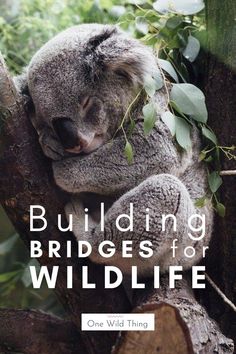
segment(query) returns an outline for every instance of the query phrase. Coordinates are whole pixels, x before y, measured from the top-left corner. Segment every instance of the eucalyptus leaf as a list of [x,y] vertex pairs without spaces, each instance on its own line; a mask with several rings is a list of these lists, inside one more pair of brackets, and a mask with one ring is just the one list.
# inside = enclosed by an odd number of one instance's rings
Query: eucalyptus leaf
[[222,179],[218,172],[217,171],[213,171],[210,175],[209,173],[208,180],[208,182],[211,192],[214,193],[218,190],[222,183]]
[[154,105],[151,102],[149,103],[143,107],[144,123],[144,131],[145,135],[148,135],[153,128],[155,124],[156,120],[156,113]]
[[205,151],[201,151],[199,155],[199,157],[198,161],[202,161],[206,158],[206,154],[207,155]]
[[15,271],[14,271],[0,274],[0,283],[3,283],[9,281],[19,274],[19,270]]
[[128,142],[130,141],[127,141],[125,146],[124,153],[127,160],[129,164],[131,164],[133,160],[133,150],[132,145]]
[[148,23],[144,17],[138,16],[137,18],[136,16],[135,22],[135,26],[137,31],[142,34],[145,35],[147,34],[149,30],[149,26]]
[[191,127],[183,118],[176,116],[175,115],[176,134],[176,139],[178,143],[183,149],[188,150],[191,148],[191,139],[190,137]]
[[178,83],[179,82],[177,74],[174,68],[170,62],[166,60],[162,59],[158,59],[158,62],[161,68],[169,74],[175,81],[176,82]]
[[135,128],[135,122],[132,118],[128,127],[128,131],[127,132],[128,136],[131,136]]
[[14,235],[10,237],[5,241],[1,243],[0,244],[0,254],[1,256],[7,254],[9,252],[10,252],[18,238],[18,234],[14,234]]
[[207,127],[203,126],[202,128],[202,132],[203,136],[205,136],[208,140],[212,141],[216,146],[217,144],[217,138],[215,134],[209,129]]
[[171,12],[186,15],[192,15],[199,12],[199,11],[203,10],[204,6],[204,4],[203,0],[159,0],[153,3],[153,8],[157,11],[161,13]]
[[170,131],[172,136],[174,136],[176,131],[175,118],[175,116],[169,111],[165,111],[167,112],[164,112],[161,116],[162,121],[166,124]]
[[29,287],[32,283],[32,277],[31,279],[30,268],[28,267],[32,266],[36,267],[37,272],[40,268],[40,266],[37,260],[35,259],[31,259],[29,263],[26,266],[22,275],[21,280],[25,287]]
[[156,85],[155,81],[153,77],[150,76],[146,78],[144,84],[144,88],[147,94],[151,97],[153,97],[155,93],[156,89]]
[[206,196],[204,196],[200,198],[195,201],[194,205],[199,208],[201,208],[205,206],[208,200]]
[[194,62],[198,55],[200,50],[200,43],[197,38],[196,38],[191,35],[188,38],[187,46],[186,47],[183,52],[184,57],[190,61],[190,62]]
[[166,23],[166,27],[171,28],[169,29],[174,29],[178,27],[183,21],[183,17],[181,16],[174,16],[170,18],[169,18]]
[[172,89],[170,95],[171,100],[174,101],[179,108],[183,113],[191,116],[195,120],[199,122],[206,123],[207,119],[207,111],[205,101],[205,97],[201,90],[194,85],[185,83],[179,84],[173,84]]
[[203,160],[205,161],[203,162],[207,162],[208,163],[213,161],[213,157],[211,155],[209,156]]
[[158,90],[162,88],[164,84],[162,76],[160,71],[159,69],[157,70],[153,73],[153,78],[155,82],[155,86],[156,90]]
[[153,97],[156,91],[163,87],[163,80],[159,71],[155,71],[157,72],[153,73],[153,76],[150,76],[146,77],[144,84],[144,88],[147,94],[151,97]]
[[119,5],[115,5],[111,7],[109,11],[109,13],[112,17],[117,18],[121,17],[122,16],[126,13],[126,10],[124,6]]
[[216,205],[216,210],[218,214],[222,217],[226,216],[225,215],[226,209],[224,205],[222,203],[218,202]]
[[137,5],[144,5],[146,2],[146,0],[128,0],[127,3],[127,4],[131,4],[136,6]]

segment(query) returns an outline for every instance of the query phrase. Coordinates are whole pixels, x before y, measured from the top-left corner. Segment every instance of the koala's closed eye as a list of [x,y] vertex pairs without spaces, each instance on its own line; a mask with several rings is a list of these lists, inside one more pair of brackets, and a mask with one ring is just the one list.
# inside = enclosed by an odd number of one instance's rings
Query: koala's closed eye
[[79,97],[78,101],[82,109],[84,110],[88,107],[91,102],[91,97],[87,96],[86,97],[82,97],[82,98]]
[[120,78],[125,79],[131,81],[132,81],[132,79],[130,75],[125,71],[121,69],[118,69],[114,71],[116,75],[117,74]]

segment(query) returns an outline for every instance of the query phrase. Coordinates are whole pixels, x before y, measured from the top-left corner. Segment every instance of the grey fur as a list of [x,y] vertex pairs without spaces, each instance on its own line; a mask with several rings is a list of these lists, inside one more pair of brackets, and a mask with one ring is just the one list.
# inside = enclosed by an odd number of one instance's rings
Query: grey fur
[[[91,24],[71,28],[58,35],[41,48],[32,59],[23,80],[19,80],[18,88],[22,89],[27,85],[34,104],[33,124],[39,135],[39,140],[45,154],[54,160],[53,167],[55,180],[58,186],[73,195],[71,203],[65,207],[66,213],[74,215],[74,234],[80,240],[89,240],[94,248],[92,261],[105,263],[105,259],[98,256],[96,251],[99,243],[106,239],[114,242],[118,251],[117,255],[109,262],[120,267],[127,273],[131,264],[139,265],[141,275],[150,275],[152,266],[159,264],[164,272],[170,264],[181,264],[186,269],[199,261],[202,256],[201,248],[208,244],[211,236],[213,214],[210,204],[199,210],[193,205],[196,199],[207,193],[207,178],[204,165],[198,161],[200,143],[196,129],[192,135],[193,145],[189,152],[184,152],[177,146],[168,129],[159,116],[166,108],[164,90],[159,91],[153,99],[157,113],[157,120],[154,128],[148,137],[144,136],[142,111],[143,101],[142,95],[132,113],[136,126],[130,140],[134,148],[134,162],[129,165],[124,155],[125,138],[121,132],[111,141],[130,103],[144,83],[145,78],[153,74],[157,69],[156,59],[151,50],[136,40],[130,38],[116,27]],[[79,132],[89,141],[87,154],[79,154],[73,157],[62,147],[53,127],[53,119],[67,116],[71,119]],[[114,204],[107,210],[105,218],[105,232],[101,232],[99,223],[90,215],[90,232],[84,232],[84,208],[81,196],[90,192],[113,197]],[[187,236],[187,218],[194,213],[206,214],[206,235],[203,240],[196,243]],[[134,232],[122,233],[115,228],[114,220],[119,214],[127,212],[130,202],[134,203]],[[137,252],[141,240],[152,240],[154,247],[154,255],[150,260],[140,258]],[[176,214],[178,225],[177,233],[173,232],[169,223],[166,232],[161,232],[161,214]],[[121,259],[121,239],[133,239],[134,255],[133,259]],[[197,251],[195,257],[190,259],[183,256],[183,249],[187,246],[194,246]],[[150,232],[145,231],[144,214],[147,207],[151,210]],[[173,238],[179,239],[176,259],[171,258],[170,248]],[[81,103],[86,96],[92,97],[88,109],[81,109]]]

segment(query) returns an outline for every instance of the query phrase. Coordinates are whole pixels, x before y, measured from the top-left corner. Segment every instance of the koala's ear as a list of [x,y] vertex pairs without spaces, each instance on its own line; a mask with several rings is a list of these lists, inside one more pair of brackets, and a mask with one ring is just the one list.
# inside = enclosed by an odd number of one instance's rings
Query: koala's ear
[[117,34],[118,30],[117,31],[117,27],[113,26],[106,26],[101,33],[91,37],[88,41],[87,47],[87,51],[93,52],[97,49],[99,45],[108,39],[113,35]]
[[135,84],[144,84],[146,77],[150,76],[158,69],[157,65],[157,61],[151,49],[141,43],[140,41],[130,38],[123,32],[116,27],[110,25],[110,28],[97,35],[90,39],[91,47],[93,55],[93,65],[97,72],[104,72],[104,70],[110,70],[130,80]]
[[129,42],[131,43],[127,43],[127,47],[122,48],[121,50],[117,51],[116,55],[111,56],[108,58],[106,58],[106,67],[121,76],[125,77],[131,81],[135,85],[143,85],[146,79],[150,76],[152,76],[155,71],[158,70],[157,63],[153,54],[149,49],[144,46],[138,45],[132,41]]
[[23,69],[25,70],[20,75],[13,77],[13,80],[17,90],[19,93],[25,95],[30,96],[28,85],[27,78],[27,69]]
[[16,88],[19,94],[26,96],[26,107],[28,112],[30,113],[34,113],[35,110],[32,98],[31,98],[28,85],[27,76],[27,69],[25,69],[20,75],[13,77],[13,80]]

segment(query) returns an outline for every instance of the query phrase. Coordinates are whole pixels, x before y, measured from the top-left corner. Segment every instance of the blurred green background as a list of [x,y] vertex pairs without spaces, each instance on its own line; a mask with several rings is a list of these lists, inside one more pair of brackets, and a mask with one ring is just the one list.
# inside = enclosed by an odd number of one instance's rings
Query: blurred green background
[[[199,56],[200,46],[204,46],[204,36],[205,32],[204,19],[204,4],[202,0],[179,0],[173,8],[174,0],[169,7],[167,0],[152,1],[134,0],[125,1],[107,0],[17,0],[0,0],[0,49],[12,74],[19,74],[24,66],[26,66],[34,52],[51,37],[63,29],[77,24],[93,22],[118,24],[132,35],[139,38],[159,52],[159,57],[163,59],[162,65],[167,74],[180,82],[197,82],[199,73],[197,62],[201,56]],[[0,306],[5,307],[38,308],[58,314],[62,313],[61,307],[58,303],[52,291],[45,288],[38,290],[32,288],[27,266],[31,262],[36,262],[29,258],[27,249],[19,238],[4,212],[0,206]]]

